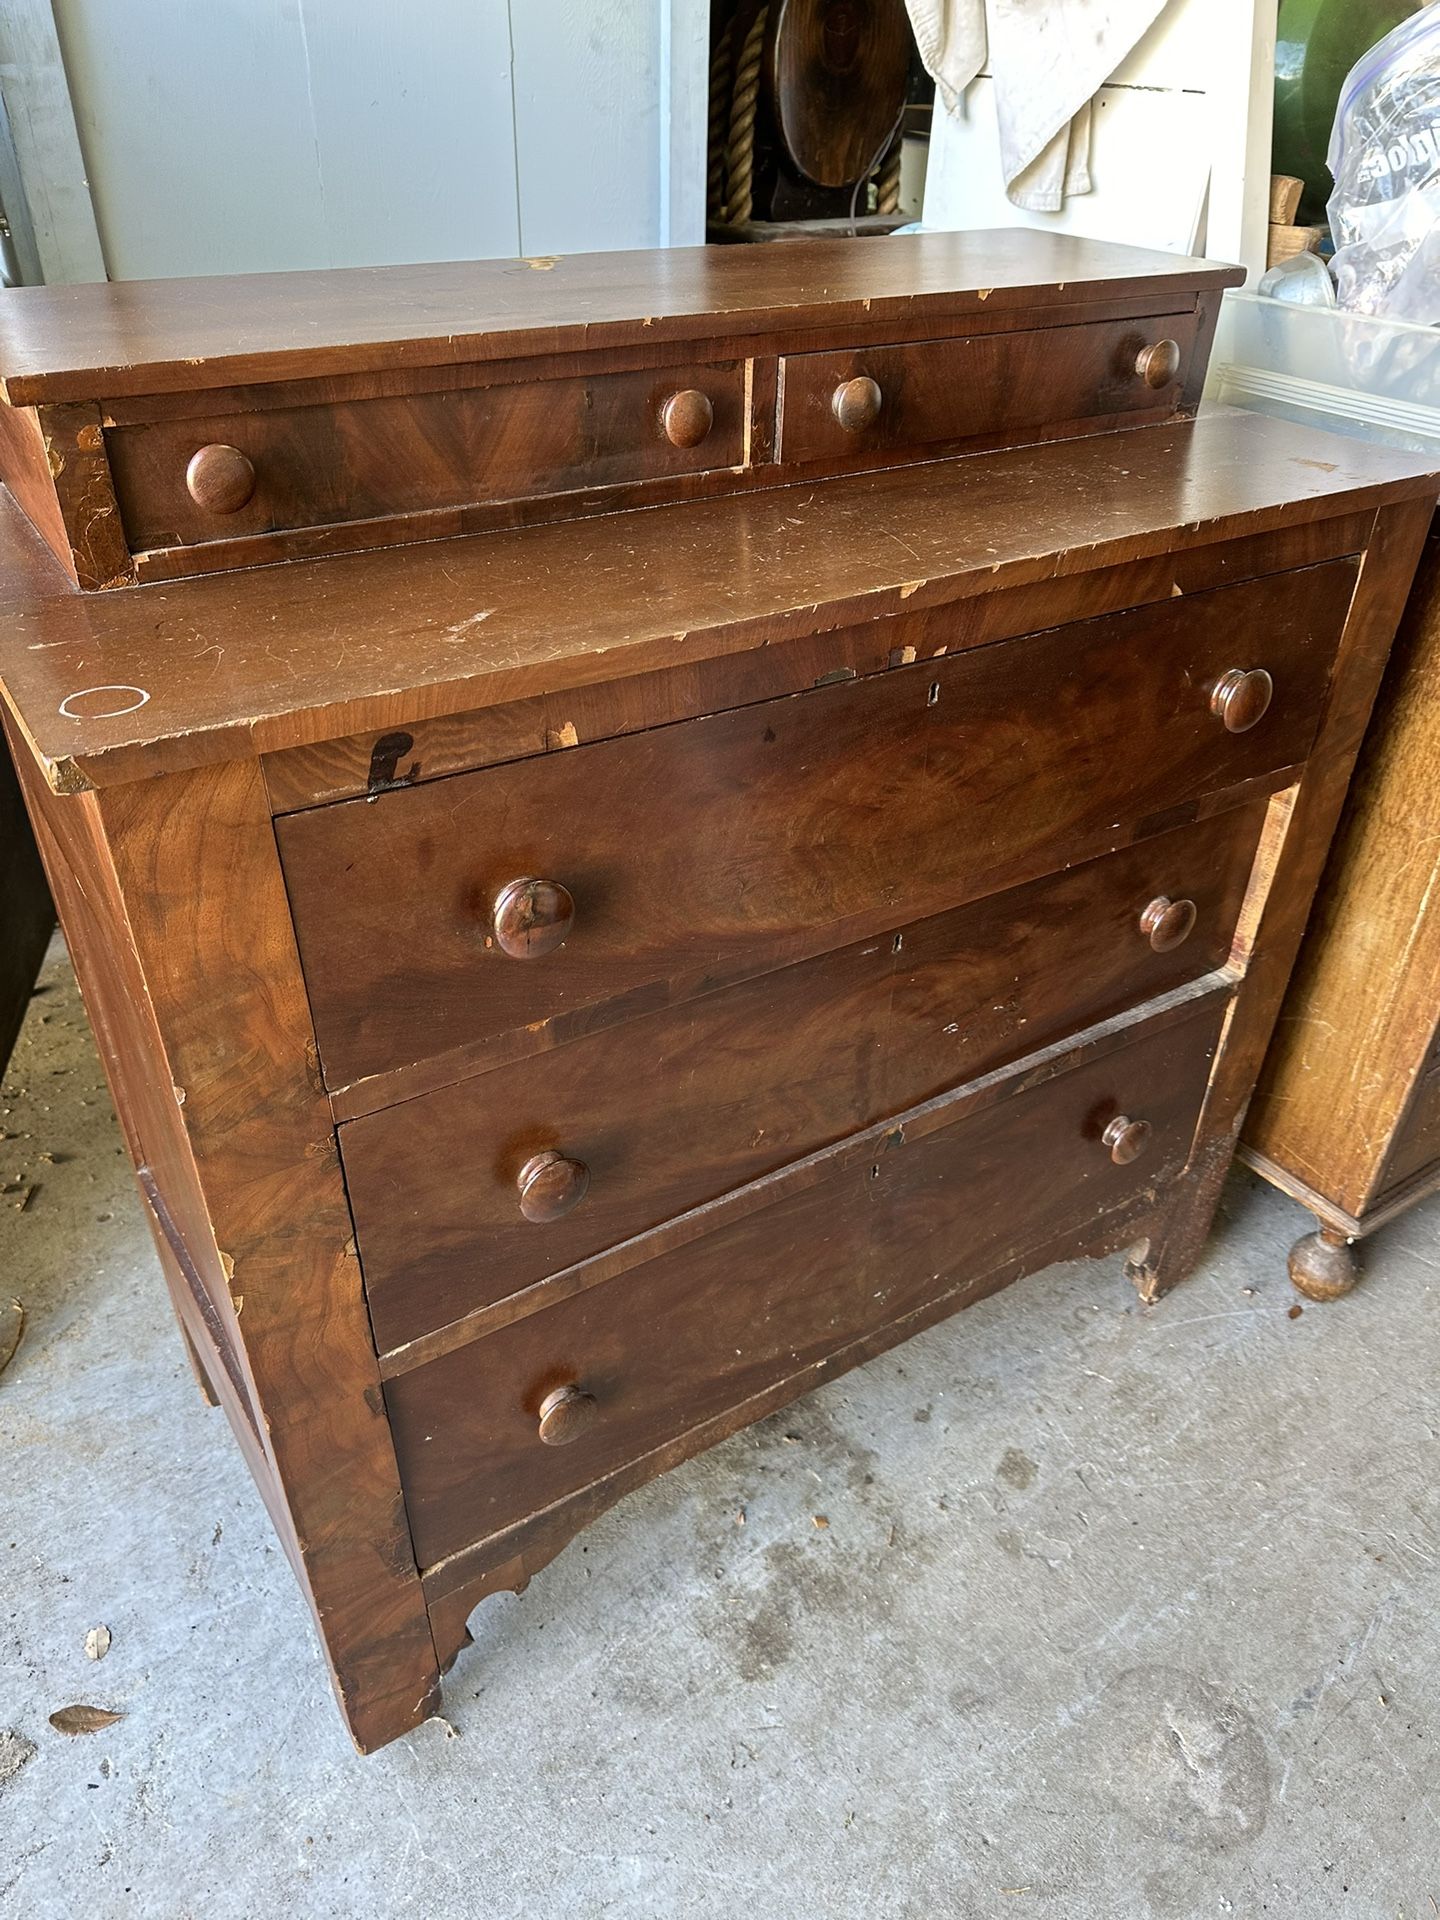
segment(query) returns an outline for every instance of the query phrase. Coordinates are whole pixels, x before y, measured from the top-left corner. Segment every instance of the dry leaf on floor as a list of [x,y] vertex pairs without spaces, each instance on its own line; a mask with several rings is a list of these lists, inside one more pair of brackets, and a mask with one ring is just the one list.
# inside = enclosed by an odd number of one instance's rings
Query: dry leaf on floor
[[0,1372],[4,1371],[18,1348],[24,1328],[25,1316],[22,1304],[17,1300],[12,1300],[6,1304],[0,1306]]
[[104,1729],[124,1718],[123,1713],[91,1705],[76,1703],[58,1710],[49,1716],[49,1724],[59,1732],[70,1735],[89,1733]]
[[87,1631],[84,1642],[84,1651],[90,1659],[97,1661],[105,1657],[112,1643],[112,1636],[109,1627],[102,1624]]

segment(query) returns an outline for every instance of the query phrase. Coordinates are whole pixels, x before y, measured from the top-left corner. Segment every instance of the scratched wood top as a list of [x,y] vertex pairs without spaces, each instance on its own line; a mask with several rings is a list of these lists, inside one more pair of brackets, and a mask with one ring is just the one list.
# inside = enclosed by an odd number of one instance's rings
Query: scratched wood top
[[104,785],[674,666],[1018,584],[1440,491],[1428,460],[1226,408],[1194,420],[728,498],[94,594],[75,591],[8,496],[0,509],[0,684],[57,791]]
[[14,405],[125,396],[664,341],[764,332],[812,309],[827,323],[937,321],[982,308],[1068,304],[1121,292],[1182,294],[1241,282],[1240,268],[1064,235],[1021,229],[968,234],[905,235],[867,243],[824,238],[780,247],[703,247],[560,257],[0,290],[0,393]]

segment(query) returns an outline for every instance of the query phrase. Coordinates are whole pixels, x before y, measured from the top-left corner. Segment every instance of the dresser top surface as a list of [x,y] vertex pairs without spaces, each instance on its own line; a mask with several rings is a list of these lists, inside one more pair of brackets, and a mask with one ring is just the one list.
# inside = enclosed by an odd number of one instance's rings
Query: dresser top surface
[[798,632],[830,630],[983,592],[1345,513],[1440,490],[1426,459],[1227,408],[1193,420],[717,499],[87,595],[72,588],[13,501],[0,503],[0,686],[56,790],[79,790],[485,706],[746,650]]
[[536,258],[0,290],[0,391],[12,405],[90,400],[719,336],[742,337],[796,324],[810,309],[827,322],[922,323],[988,307],[1063,305],[1137,292],[1169,296],[1240,283],[1241,268],[1061,234],[1018,229],[895,236],[862,242],[836,238],[763,246],[703,247]]

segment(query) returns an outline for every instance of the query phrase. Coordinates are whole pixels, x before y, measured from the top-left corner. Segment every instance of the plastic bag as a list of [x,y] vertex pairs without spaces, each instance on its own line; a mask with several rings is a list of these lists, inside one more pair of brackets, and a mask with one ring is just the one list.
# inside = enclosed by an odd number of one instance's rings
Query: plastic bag
[[1403,21],[1356,62],[1341,89],[1327,160],[1336,185],[1327,207],[1336,249],[1333,264],[1339,305],[1355,311],[1430,325],[1440,322],[1440,4],[1431,4]]

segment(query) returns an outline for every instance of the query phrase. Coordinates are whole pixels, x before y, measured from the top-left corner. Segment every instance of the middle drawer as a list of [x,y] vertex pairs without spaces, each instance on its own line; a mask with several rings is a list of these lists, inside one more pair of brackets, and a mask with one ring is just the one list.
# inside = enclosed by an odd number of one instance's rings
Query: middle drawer
[[1013,891],[576,1042],[341,1126],[340,1139],[375,1335],[382,1350],[397,1347],[687,1209],[1226,962],[1264,816],[1263,803],[1170,833]]

